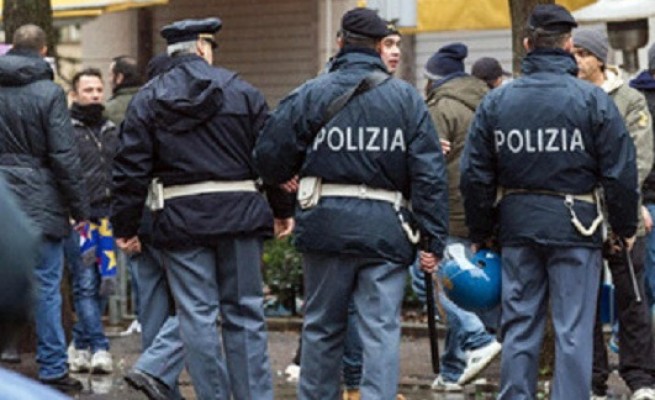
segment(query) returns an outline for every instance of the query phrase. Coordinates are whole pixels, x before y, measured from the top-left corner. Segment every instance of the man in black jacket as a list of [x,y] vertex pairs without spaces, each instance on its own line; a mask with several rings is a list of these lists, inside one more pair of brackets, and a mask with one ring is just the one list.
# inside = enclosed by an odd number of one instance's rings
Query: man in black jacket
[[66,362],[66,345],[61,320],[61,302],[60,285],[63,269],[63,240],[70,231],[69,217],[79,222],[88,218],[88,205],[84,190],[79,158],[72,135],[72,128],[63,90],[52,82],[53,73],[47,62],[42,58],[46,53],[46,38],[43,30],[34,25],[24,25],[16,31],[13,38],[13,48],[8,55],[0,57],[0,170],[20,205],[40,230],[42,237],[42,259],[34,271],[38,286],[35,312],[37,340],[37,360],[39,364],[39,380],[62,389],[81,389],[81,382],[68,377]]
[[[167,43],[172,65],[167,71],[150,81],[133,99],[123,123],[118,153],[114,165],[114,196],[112,200],[112,221],[118,246],[127,251],[139,251],[140,244],[137,234],[149,184],[152,188],[150,206],[154,211],[153,242],[161,250],[177,312],[191,377],[198,399],[247,399],[272,400],[273,396],[263,308],[262,282],[260,268],[263,238],[272,235],[274,223],[279,235],[289,234],[292,228],[293,200],[278,189],[266,191],[273,211],[258,188],[252,153],[256,138],[267,115],[267,107],[262,94],[231,71],[211,66],[215,44],[214,34],[222,25],[216,17],[204,20],[184,20],[164,27],[161,32]],[[217,335],[216,321],[220,311],[223,345]],[[220,355],[225,348],[225,359]]]

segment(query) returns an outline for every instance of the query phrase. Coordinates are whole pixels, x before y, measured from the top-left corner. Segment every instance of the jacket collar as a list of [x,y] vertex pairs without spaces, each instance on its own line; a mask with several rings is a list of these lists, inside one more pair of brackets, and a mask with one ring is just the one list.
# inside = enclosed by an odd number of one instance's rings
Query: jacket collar
[[521,64],[522,71],[525,75],[541,72],[547,72],[577,76],[578,70],[577,64],[573,56],[569,53],[561,49],[535,49],[524,58]]

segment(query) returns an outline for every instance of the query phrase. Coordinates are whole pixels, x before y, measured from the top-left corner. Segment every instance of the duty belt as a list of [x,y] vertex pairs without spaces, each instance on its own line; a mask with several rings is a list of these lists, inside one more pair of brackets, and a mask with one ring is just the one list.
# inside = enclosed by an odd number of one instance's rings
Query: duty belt
[[420,240],[420,235],[418,231],[414,231],[407,221],[406,222],[401,211],[401,207],[410,208],[410,204],[408,200],[404,198],[401,192],[390,190],[370,187],[362,184],[358,185],[333,183],[322,183],[322,179],[317,177],[303,177],[299,182],[298,199],[299,205],[303,209],[314,207],[322,197],[343,197],[382,201],[387,202],[392,204],[401,224],[403,230],[411,243],[416,244]]
[[[585,236],[592,236],[604,220],[603,213],[602,196],[602,192],[600,188],[591,193],[583,194],[571,194],[553,191],[536,189],[518,189],[498,187],[497,191],[496,204],[500,203],[503,198],[509,195],[516,194],[537,194],[555,196],[563,198],[565,207],[568,209],[571,216],[571,222],[581,235]],[[576,200],[591,204],[595,204],[597,209],[597,216],[591,224],[589,228],[584,227],[578,217],[573,207]],[[603,224],[603,239],[605,238],[607,230]]]
[[149,189],[146,204],[151,210],[155,211],[163,209],[165,200],[169,200],[174,198],[204,194],[214,193],[237,192],[258,192],[255,180],[229,181],[206,181],[189,184],[168,186],[164,186],[158,178],[154,178],[151,183]]

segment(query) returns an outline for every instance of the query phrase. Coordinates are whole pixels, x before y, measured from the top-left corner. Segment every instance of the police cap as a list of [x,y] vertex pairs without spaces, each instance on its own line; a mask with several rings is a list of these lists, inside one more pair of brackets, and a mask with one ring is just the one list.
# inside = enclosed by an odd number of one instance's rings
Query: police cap
[[212,45],[212,47],[216,47],[216,41],[213,35],[220,30],[222,26],[221,20],[217,18],[207,18],[202,20],[194,19],[190,19],[177,21],[162,28],[161,32],[161,36],[166,40],[168,45],[188,41],[192,41],[201,38],[209,41]]
[[342,30],[358,35],[375,39],[382,38],[389,35],[391,32],[388,27],[388,23],[384,20],[373,10],[366,8],[355,8],[345,13],[342,18],[342,22],[341,26]]
[[568,32],[579,25],[577,23],[569,11],[565,8],[556,4],[538,4],[534,9],[528,20],[528,27],[531,31],[539,28],[546,31],[562,33]]

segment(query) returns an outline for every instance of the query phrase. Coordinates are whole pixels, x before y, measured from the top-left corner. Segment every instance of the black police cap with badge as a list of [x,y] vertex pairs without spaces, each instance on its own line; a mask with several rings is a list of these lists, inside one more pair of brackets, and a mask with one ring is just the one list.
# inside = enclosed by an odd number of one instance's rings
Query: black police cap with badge
[[214,34],[220,30],[222,26],[222,21],[218,18],[208,18],[200,20],[192,19],[177,21],[162,28],[161,35],[166,41],[168,45],[200,39],[210,42],[213,48],[217,48],[217,43],[215,39]]
[[345,34],[356,35],[376,39],[380,39],[391,34],[388,22],[384,20],[378,15],[376,11],[366,8],[355,8],[345,13],[342,18],[341,27]]
[[538,4],[534,9],[528,20],[528,30],[535,30],[540,29],[548,32],[561,33],[570,32],[573,28],[579,26],[569,11],[565,8],[556,4]]

